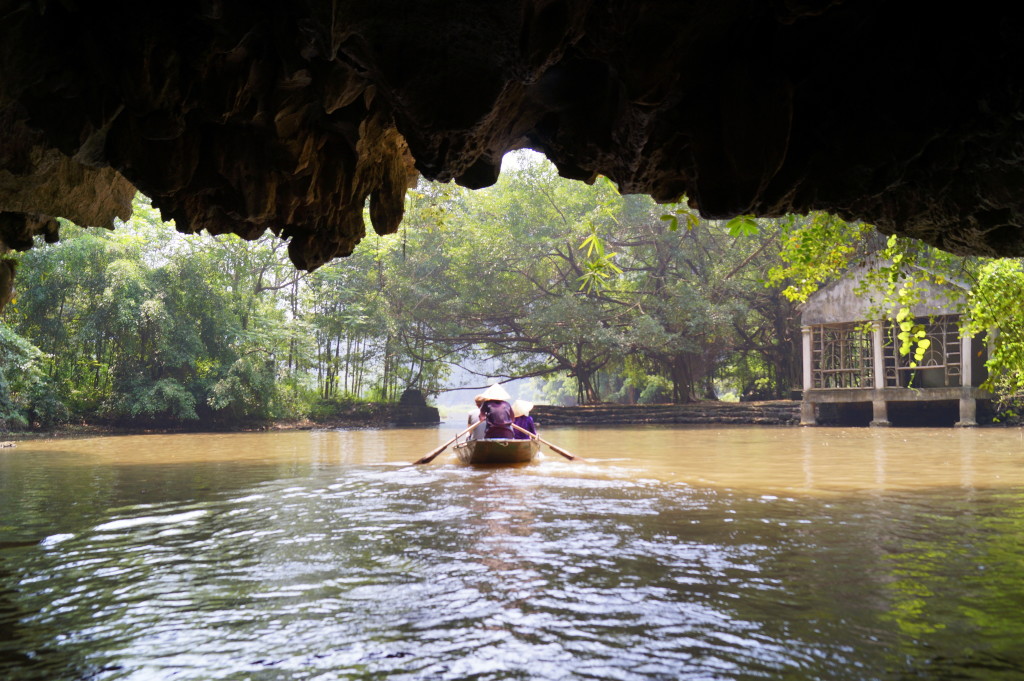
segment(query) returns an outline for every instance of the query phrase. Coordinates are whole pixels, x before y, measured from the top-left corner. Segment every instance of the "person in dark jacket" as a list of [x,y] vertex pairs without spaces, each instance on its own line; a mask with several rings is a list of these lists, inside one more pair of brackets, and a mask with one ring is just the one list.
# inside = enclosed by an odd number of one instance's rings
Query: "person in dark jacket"
[[[530,402],[521,399],[515,401],[512,405],[514,419],[513,424],[535,435],[537,434],[535,424],[533,419],[529,414],[534,405]],[[517,439],[529,439],[529,435],[521,431],[514,428],[514,437]]]
[[481,417],[480,409],[484,401],[481,395],[477,395],[474,399],[476,407],[468,412],[467,422],[467,426],[471,426],[475,424],[476,426],[469,434],[467,439],[472,440],[485,439],[486,422]]
[[510,402],[511,396],[498,384],[493,384],[477,398],[482,398],[482,403],[480,408],[481,420],[486,422],[486,427],[484,437],[488,439],[505,438],[514,439],[514,431],[512,424],[514,418]]

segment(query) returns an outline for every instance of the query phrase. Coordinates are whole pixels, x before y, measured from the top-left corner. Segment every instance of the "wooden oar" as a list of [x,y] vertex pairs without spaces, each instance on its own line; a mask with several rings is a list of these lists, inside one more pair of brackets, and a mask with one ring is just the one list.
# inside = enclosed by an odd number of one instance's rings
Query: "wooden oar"
[[559,447],[545,440],[539,436],[513,423],[512,427],[518,430],[532,438],[537,440],[559,454],[571,461],[577,461],[586,462],[587,460],[572,454],[566,450]]
[[430,452],[426,455],[415,461],[414,461],[412,465],[425,464],[429,463],[462,436],[478,426],[479,422],[473,424],[446,443],[438,448]]

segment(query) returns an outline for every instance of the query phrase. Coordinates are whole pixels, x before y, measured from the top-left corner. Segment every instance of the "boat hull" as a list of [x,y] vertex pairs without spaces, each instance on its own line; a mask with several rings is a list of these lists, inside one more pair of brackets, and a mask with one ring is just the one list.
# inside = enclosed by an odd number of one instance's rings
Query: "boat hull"
[[493,464],[526,463],[532,460],[539,450],[539,444],[536,440],[516,439],[485,439],[483,440],[472,440],[456,445],[455,452],[461,462],[467,464]]

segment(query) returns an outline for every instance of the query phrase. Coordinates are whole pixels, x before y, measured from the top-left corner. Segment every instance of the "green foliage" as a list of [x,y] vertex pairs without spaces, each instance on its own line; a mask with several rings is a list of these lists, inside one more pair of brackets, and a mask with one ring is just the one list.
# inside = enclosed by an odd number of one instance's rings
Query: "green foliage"
[[668,222],[669,230],[675,232],[679,230],[681,219],[687,231],[691,231],[700,225],[700,218],[695,212],[680,204],[674,204],[677,208],[671,213],[659,215],[659,219]]
[[247,418],[265,418],[271,416],[271,405],[266,396],[274,395],[275,383],[275,368],[273,362],[254,355],[248,355],[236,359],[223,377],[218,380],[210,387],[207,402],[214,411],[225,414],[234,419]]
[[1024,263],[1019,259],[1005,259],[985,262],[981,267],[970,295],[970,311],[969,324],[966,331],[976,337],[998,330],[987,365],[989,376],[985,387],[1009,400],[1024,396],[1024,317],[1021,312],[1024,299]]
[[[604,178],[591,187],[560,179],[547,164],[525,161],[506,171],[494,187],[470,193],[452,187],[446,199],[443,240],[428,221],[410,235],[398,269],[384,269],[387,282],[411,280],[403,304],[394,304],[389,318],[398,320],[407,308],[414,314],[416,329],[442,357],[448,351],[455,360],[470,354],[490,357],[497,376],[544,376],[561,398],[583,403],[608,399],[659,399],[683,401],[711,395],[710,378],[717,364],[737,353],[769,355],[768,364],[793,365],[790,348],[775,333],[791,324],[792,305],[762,287],[766,266],[774,261],[779,229],[774,222],[747,224],[736,237],[725,223],[706,222],[679,203],[667,214],[645,197],[621,197]],[[646,357],[645,382],[625,385],[626,363],[634,356]],[[786,392],[796,374],[786,366],[773,372],[779,393]],[[407,209],[414,225],[422,218],[418,200]],[[395,324],[396,331],[408,327],[411,320]]]
[[[58,418],[61,404],[77,415],[176,421],[215,418],[223,421],[325,414],[347,399],[395,400],[408,387],[433,395],[443,389],[452,366],[470,367],[490,376],[536,378],[549,398],[584,403],[606,400],[676,402],[713,397],[716,384],[731,392],[786,396],[799,377],[798,301],[847,267],[874,257],[888,262],[869,285],[882,314],[909,311],[922,286],[956,276],[961,263],[903,240],[881,240],[870,226],[848,223],[823,214],[763,221],[744,215],[727,222],[705,221],[682,203],[659,207],[643,196],[621,196],[606,178],[590,186],[560,178],[550,165],[524,157],[491,188],[470,192],[453,185],[422,184],[408,195],[405,221],[398,235],[366,238],[351,255],[310,273],[297,273],[287,260],[284,242],[268,234],[249,242],[232,236],[184,236],[162,223],[144,197],[137,198],[133,219],[112,233],[62,225],[62,242],[20,255],[19,293],[6,318],[16,333],[39,348],[34,363],[54,399],[48,402],[4,364],[6,391],[0,392],[0,407],[13,423]],[[902,313],[899,344],[918,362],[926,350],[919,322]]]
[[[996,341],[987,364],[988,378],[983,386],[1007,399],[1024,393],[1024,332],[1021,301],[1024,297],[1024,277],[1019,259],[962,258],[924,245],[913,240],[890,236],[882,242],[867,225],[850,224],[829,216],[818,215],[806,220],[790,218],[786,225],[782,261],[769,272],[768,285],[785,285],[784,294],[792,300],[804,301],[824,282],[841,275],[854,265],[870,261],[876,266],[869,270],[858,292],[872,300],[874,317],[892,319],[898,329],[895,338],[899,352],[910,359],[909,366],[914,367],[923,360],[930,346],[923,324],[911,316],[911,309],[927,296],[944,295],[943,303],[960,310],[965,320],[964,333],[979,338],[995,331]],[[968,280],[972,285],[951,286],[947,283]]]
[[792,301],[803,302],[824,283],[837,277],[847,270],[857,255],[865,255],[871,248],[870,241],[875,232],[872,226],[861,223],[850,223],[825,213],[814,213],[808,216],[790,216],[781,222],[781,244],[780,261],[768,269],[767,286],[783,286],[783,294]]
[[900,343],[898,349],[901,354],[905,356],[913,354],[914,359],[910,362],[909,367],[915,367],[923,360],[926,351],[932,342],[926,338],[927,332],[924,324],[916,323],[910,315],[912,309],[908,306],[903,306],[898,310],[895,321],[898,326],[897,338]]
[[756,235],[760,232],[757,220],[753,216],[747,215],[742,215],[732,218],[727,222],[726,227],[730,235],[734,237],[751,237]]
[[319,422],[328,421],[337,417],[342,413],[345,407],[354,403],[350,400],[338,399],[318,399],[309,408],[308,415],[311,420]]
[[188,389],[175,379],[167,378],[154,381],[138,380],[126,383],[122,392],[115,395],[111,402],[107,413],[110,417],[120,419],[128,417],[164,422],[169,421],[192,421],[198,419],[196,411],[196,398]]
[[953,307],[962,306],[965,300],[959,287],[942,287],[953,275],[966,275],[964,260],[922,245],[918,242],[890,235],[879,252],[878,267],[868,272],[861,288],[862,295],[880,290],[881,296],[874,312],[875,318],[892,317],[894,313],[899,330],[896,338],[900,355],[913,357],[909,365],[914,368],[923,358],[930,345],[924,325],[911,317],[911,308],[940,291],[945,298],[943,302]]
[[45,356],[38,348],[4,324],[0,322],[0,430],[15,428],[22,429],[34,424],[45,429],[65,422],[68,417],[67,409],[56,395],[43,367]]
[[667,378],[662,376],[652,376],[644,383],[637,402],[641,404],[645,404],[662,403],[671,401],[672,389],[671,381]]
[[[156,212],[142,196],[136,198],[134,218],[111,233],[62,224],[60,244],[40,246],[22,256],[18,284],[20,296],[8,309],[8,318],[20,333],[38,344],[54,398],[48,402],[36,389],[34,420],[61,418],[60,405],[68,405],[77,415],[169,421],[191,421],[203,414],[235,419],[272,414],[280,390],[287,388],[292,406],[300,407],[303,382],[296,377],[305,359],[301,323],[287,319],[282,301],[273,294],[286,289],[300,277],[286,260],[281,242],[268,236],[249,243],[234,237],[183,236],[159,220]],[[288,357],[283,382],[276,382],[278,357]],[[27,390],[18,390],[19,399],[29,399]]]
[[606,252],[604,240],[594,231],[584,239],[579,248],[585,251],[584,274],[577,278],[580,283],[579,290],[591,293],[601,291],[609,287],[608,279],[613,276],[623,274],[622,270],[613,262],[617,254]]

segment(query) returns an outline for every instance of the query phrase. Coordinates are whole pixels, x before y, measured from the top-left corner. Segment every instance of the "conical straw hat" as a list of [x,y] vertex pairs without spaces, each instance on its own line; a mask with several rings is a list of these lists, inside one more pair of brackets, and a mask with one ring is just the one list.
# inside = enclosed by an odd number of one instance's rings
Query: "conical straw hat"
[[493,384],[479,396],[486,400],[491,400],[510,401],[511,397],[503,387],[499,384]]
[[534,406],[534,404],[525,400],[519,399],[512,404],[513,414],[516,417],[528,415]]

